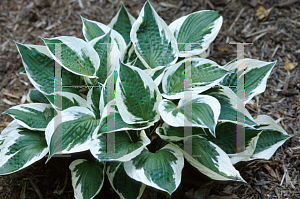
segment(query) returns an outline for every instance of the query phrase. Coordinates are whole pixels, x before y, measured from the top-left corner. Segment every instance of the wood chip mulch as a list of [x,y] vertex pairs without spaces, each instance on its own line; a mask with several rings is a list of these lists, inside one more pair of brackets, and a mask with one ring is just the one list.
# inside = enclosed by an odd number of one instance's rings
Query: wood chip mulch
[[[168,24],[178,18],[193,12],[206,9],[216,10],[223,16],[224,22],[220,33],[209,49],[209,58],[222,65],[236,58],[236,46],[228,43],[233,42],[239,42],[252,43],[245,46],[245,57],[267,61],[278,61],[268,79],[266,91],[253,99],[246,106],[252,115],[265,114],[270,116],[292,136],[275,154],[270,160],[257,160],[249,162],[243,162],[235,165],[247,183],[225,182],[212,181],[203,175],[188,166],[183,172],[182,183],[176,192],[171,197],[148,187],[141,198],[191,198],[195,199],[210,198],[230,199],[235,198],[253,199],[262,198],[300,198],[300,159],[300,142],[299,138],[300,122],[300,68],[298,64],[300,60],[300,2],[296,0],[183,0],[152,0],[151,3],[159,14]],[[121,1],[115,0],[1,0],[0,7],[0,113],[15,105],[25,103],[26,95],[28,91],[32,86],[28,79],[19,73],[22,67],[21,58],[13,41],[28,44],[44,45],[39,37],[74,36],[82,38],[80,14],[86,18],[108,24],[120,7]],[[71,159],[57,158],[45,166],[43,160],[19,172],[9,175],[0,177],[0,199],[5,198],[13,199],[18,198],[74,198],[68,168]],[[145,0],[122,1],[133,16],[137,17]],[[109,186],[107,179],[104,188],[96,198],[118,198]],[[0,114],[0,133],[13,119],[4,114]]]

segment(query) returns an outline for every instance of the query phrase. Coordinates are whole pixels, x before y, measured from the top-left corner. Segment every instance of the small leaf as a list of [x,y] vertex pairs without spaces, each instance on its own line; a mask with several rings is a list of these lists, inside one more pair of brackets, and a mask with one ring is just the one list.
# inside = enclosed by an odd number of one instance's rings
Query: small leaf
[[288,133],[277,124],[270,116],[264,115],[259,115],[255,120],[258,125],[262,125],[257,128],[257,129],[262,130],[262,131],[259,136],[256,146],[256,148],[254,152],[253,159],[265,159],[269,160],[279,147],[284,144],[285,141],[291,137]]
[[72,162],[69,167],[71,171],[72,180],[72,184],[74,192],[74,195],[75,199],[91,199],[95,197],[100,191],[103,185],[105,176],[104,178],[105,167],[104,163],[95,161],[90,161],[83,159],[77,159]]
[[29,91],[26,97],[28,102],[33,103],[47,103],[45,104],[49,103],[48,99],[39,91],[36,89],[29,89]]
[[87,95],[87,107],[91,110],[92,110],[96,117],[96,119],[100,119],[101,117],[99,106],[100,102],[101,89],[103,89],[100,87],[94,87],[90,89]]
[[165,191],[171,194],[177,189],[180,183],[181,179],[181,173],[184,165],[184,161],[182,153],[179,149],[170,144],[169,144],[153,154],[146,149],[143,150],[142,153],[132,160],[124,163],[124,167],[127,174],[129,176],[135,180],[143,183],[154,188]]
[[131,30],[130,37],[137,54],[142,63],[148,68],[155,68],[159,66],[165,66],[170,65],[176,63],[178,56],[178,50],[176,41],[172,33],[166,24],[158,15],[148,1],[147,1],[142,9],[140,14],[138,18],[134,23]]

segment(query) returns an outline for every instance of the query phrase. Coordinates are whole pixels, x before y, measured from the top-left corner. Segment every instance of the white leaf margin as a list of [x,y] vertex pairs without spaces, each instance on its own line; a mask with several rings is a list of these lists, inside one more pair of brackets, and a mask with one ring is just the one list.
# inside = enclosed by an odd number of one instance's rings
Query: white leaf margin
[[[203,58],[187,58],[167,68],[165,73],[161,80],[163,93],[162,94],[163,97],[169,99],[177,99],[184,98],[185,92],[186,91],[173,94],[169,94],[167,93],[168,77],[174,74],[179,67],[184,63],[188,61],[193,62],[197,62],[191,66],[195,67],[194,68],[201,65],[206,64],[208,63],[221,69],[227,70],[220,66],[215,62],[211,60]],[[214,86],[220,84],[218,83],[224,79],[226,75],[224,75],[224,76],[212,82],[205,86],[198,86],[194,88],[191,89],[192,94],[198,94],[207,90]],[[192,85],[196,85],[198,83],[194,83],[193,81]],[[184,80],[185,79],[181,80],[184,81]]]
[[[9,155],[5,155],[8,151],[9,153],[9,147],[16,143],[16,140],[24,135],[19,134],[19,133],[21,130],[17,128],[23,127],[17,123],[15,119],[14,121],[9,124],[6,129],[3,130],[0,135],[0,143],[2,143],[0,146],[0,167],[1,167],[12,157],[17,153],[19,152],[19,149],[16,153]],[[31,165],[36,162],[43,158],[49,151],[49,148],[47,147],[37,156],[36,156],[27,162],[22,167],[15,171],[9,173],[3,174],[5,175],[16,172]]]
[[[135,169],[135,167],[132,163],[132,159],[131,161],[125,162],[124,165],[125,172],[126,172],[128,176],[132,178],[149,186],[156,188],[156,189],[168,192],[169,191],[165,190],[157,185],[151,180],[146,176],[143,168],[139,169],[140,170]],[[175,164],[170,164],[174,172],[173,178],[175,182],[176,187],[174,191],[177,189],[181,181],[181,173],[184,166],[184,160],[183,155],[180,149],[174,145],[168,144],[161,149],[159,150],[165,149],[169,149],[176,156],[177,160]]]
[[[179,57],[189,57],[193,55],[198,55],[204,52],[208,48],[212,41],[214,41],[220,30],[223,22],[223,17],[221,16],[216,20],[212,26],[212,29],[210,34],[206,34],[203,38],[202,49],[195,49],[190,51],[180,52],[179,53]],[[201,10],[182,17],[172,22],[169,26],[169,28],[176,38],[177,38],[179,31],[185,20],[191,15],[192,15],[203,12],[213,12],[210,10]]]
[[148,0],[144,5],[140,12],[139,16],[133,24],[131,29],[130,36],[131,40],[135,50],[136,54],[145,67],[151,69],[151,68],[148,64],[142,57],[136,49],[136,46],[139,41],[138,41],[137,37],[137,33],[136,33],[142,23],[143,23],[144,19],[144,11],[146,4],[149,4],[151,8],[152,12],[154,16],[159,29],[160,36],[162,37],[162,32],[166,32],[165,33],[166,38],[170,44],[171,41],[171,44],[175,58],[169,65],[171,65],[175,64],[178,58],[179,52],[176,40],[174,36],[169,28],[162,18],[160,17],[152,6]]
[[[121,157],[117,157],[115,158],[111,157],[110,159],[105,159],[105,161],[114,161],[125,162],[129,161],[139,155],[147,145],[151,143],[144,130],[143,129],[140,133],[140,136],[143,143],[144,144],[137,149],[132,152],[125,155]],[[99,160],[98,155],[100,155],[99,150],[102,146],[99,140],[97,137],[102,135],[103,134],[96,135],[94,132],[92,139],[92,140],[90,143],[90,150],[92,154],[95,158]],[[126,133],[124,132],[117,132],[120,133]],[[130,137],[128,133],[126,132],[129,137]]]
[[144,88],[149,87],[150,93],[150,98],[154,97],[155,90],[157,94],[156,101],[152,110],[152,111],[156,111],[156,116],[152,122],[147,121],[144,121],[136,122],[136,120],[143,119],[135,116],[129,112],[127,107],[124,102],[124,100],[120,86],[122,83],[119,75],[116,82],[116,87],[115,98],[118,109],[119,112],[124,122],[131,124],[143,123],[148,122],[150,126],[152,124],[153,124],[159,120],[160,119],[160,115],[158,109],[159,104],[162,99],[160,92],[154,81],[152,79],[147,73],[140,69],[136,67],[123,64],[126,67],[128,67],[132,70],[136,71],[139,75],[142,80],[143,80]]
[[[24,109],[23,107],[28,108],[30,108],[43,113],[44,112],[46,108],[52,108],[51,104],[39,103],[31,103],[27,104],[22,104],[15,106],[14,106],[7,110],[15,109],[16,110],[22,111],[27,113],[31,113],[31,111],[29,110]],[[17,119],[12,115],[11,115],[20,125],[28,129],[32,130],[45,131],[46,128],[33,128],[29,126],[22,121]]]
[[[87,108],[85,107],[71,107],[60,112],[61,115],[57,114],[49,123],[45,131],[45,136],[48,146],[49,149],[52,136],[54,133],[57,127],[63,123],[81,118],[82,116],[81,114],[87,115],[91,116],[95,118],[95,116],[93,112]],[[85,142],[75,146],[69,150],[70,142],[67,148],[62,150],[61,153],[72,153],[76,152],[89,150],[91,138],[85,141]],[[92,135],[93,133],[98,131],[99,127],[99,126],[90,134]],[[59,121],[59,118],[61,118],[61,121]]]

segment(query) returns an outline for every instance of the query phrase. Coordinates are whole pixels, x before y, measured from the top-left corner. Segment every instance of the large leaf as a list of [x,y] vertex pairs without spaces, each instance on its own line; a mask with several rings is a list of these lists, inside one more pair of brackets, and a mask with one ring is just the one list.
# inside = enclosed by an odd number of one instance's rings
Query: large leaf
[[[256,124],[254,120],[250,114],[244,106],[243,101],[239,98],[237,96],[231,89],[225,86],[221,86],[223,87],[216,88],[212,88],[202,93],[204,95],[208,95],[212,96],[218,100],[220,102],[221,106],[221,110],[220,115],[218,121],[230,121],[235,123],[237,122],[244,125],[245,124],[248,126],[252,126]],[[242,118],[240,119],[243,120],[242,124],[238,118]]]
[[255,96],[265,91],[267,80],[276,62],[267,62],[261,61],[254,59],[244,59],[237,61],[233,61],[223,67],[231,72],[226,78],[220,83],[225,86],[232,85],[231,89],[237,94],[237,89],[236,85],[240,78],[244,78],[244,84],[243,91],[238,97],[243,101],[247,103]]
[[213,86],[217,85],[225,76],[229,72],[222,68],[216,63],[210,60],[201,58],[188,58],[190,59],[185,59],[179,62],[168,68],[162,80],[162,87],[164,92],[163,97],[170,99],[178,99],[184,97],[185,85],[185,70],[187,64],[190,63],[192,69],[191,73],[192,83],[192,93],[197,94],[209,89]]
[[50,104],[38,103],[31,103],[29,104],[17,105],[5,111],[8,114],[18,121],[19,124],[26,128],[31,130],[35,130],[44,131],[46,128],[48,124],[54,116],[55,112],[51,105]]
[[[93,49],[94,48],[83,40],[78,38],[65,36],[58,37],[49,39],[43,38],[43,40],[47,46],[51,53],[52,58],[61,65],[67,70],[77,75],[91,77],[91,78],[95,77],[96,72],[99,68],[100,62],[99,56],[97,56],[97,52]],[[60,44],[61,58],[59,60],[55,55],[56,50],[57,52],[56,45]]]
[[116,31],[121,34],[125,41],[127,45],[129,44],[130,40],[130,33],[132,25],[135,21],[135,19],[127,10],[123,4],[122,5],[120,9],[114,18],[113,18],[108,26]]
[[255,120],[255,122],[259,125],[261,125],[256,129],[262,130],[262,131],[259,136],[256,146],[256,148],[254,152],[253,159],[270,159],[272,156],[280,146],[284,144],[285,141],[291,137],[291,136],[287,134],[287,132],[278,125],[270,116],[264,115],[259,115]]
[[0,136],[0,175],[9,174],[15,172],[28,166],[41,159],[48,153],[48,149],[46,141],[44,132],[38,131],[34,131],[22,128],[15,120],[7,126],[3,131]]
[[140,69],[135,67],[131,67],[120,63],[120,67],[116,84],[116,92],[115,94],[117,107],[120,114],[123,120],[124,121],[129,124],[142,123],[146,123],[153,124],[158,121],[160,117],[158,111],[158,105],[161,100],[161,95],[157,87],[151,77],[144,72]]
[[[171,23],[169,26],[170,29],[174,35],[177,41],[180,54],[178,55],[185,57],[193,55],[198,55],[205,51],[209,46],[211,42],[215,39],[222,25],[223,20],[221,16],[217,12],[208,10],[202,10],[204,11],[199,11],[180,18]],[[190,44],[190,49],[186,49],[186,44]]]
[[60,152],[63,153],[71,153],[84,151],[90,148],[89,144],[94,131],[98,131],[99,120],[96,120],[93,112],[88,109],[84,107],[71,107],[61,112],[61,115],[58,115],[53,118],[48,125],[45,132],[47,141],[49,148],[49,155],[48,160],[56,153]]
[[[27,75],[30,81],[36,89],[44,94],[53,94],[55,90],[54,77],[55,79],[55,64],[50,52],[48,51],[46,46],[34,45],[25,45],[18,43],[16,43],[18,50],[21,55],[23,64]],[[61,73],[61,85],[79,85],[83,82],[80,77],[62,68]],[[62,90],[65,91],[73,92],[74,88],[63,87]]]
[[146,186],[142,183],[134,180],[127,175],[124,169],[124,163],[120,162],[108,162],[106,163],[107,167],[106,172],[107,175],[111,185],[116,192],[120,197],[122,199],[139,199],[143,193]]
[[[151,124],[144,123],[130,124],[124,122],[120,114],[115,105],[115,100],[111,100],[106,106],[103,111],[100,123],[99,129],[99,133],[108,133],[120,131],[129,130],[142,130],[147,128],[151,126]],[[113,124],[114,128],[112,129],[110,129],[108,128],[109,124]]]
[[141,131],[121,131],[114,134],[115,139],[114,142],[114,153],[109,153],[107,150],[108,142],[106,133],[98,134],[99,135],[94,134],[93,139],[90,145],[90,150],[94,157],[100,161],[114,161],[125,162],[130,160],[134,158],[141,153],[142,150],[151,142],[143,130]]
[[148,1],[147,1],[142,9],[140,14],[138,18],[134,23],[131,30],[130,37],[137,54],[137,55],[145,66],[148,68],[154,68],[158,66],[165,66],[176,63],[178,56],[178,50],[176,41],[172,33],[166,24],[158,15]]
[[184,164],[184,160],[182,152],[176,147],[170,144],[169,144],[154,153],[149,152],[146,148],[142,152],[142,153],[132,160],[124,163],[124,167],[127,174],[129,176],[135,180],[143,183],[154,188],[165,191],[171,194],[176,190],[179,185],[181,181],[181,174]]
[[230,159],[232,164],[234,164],[240,161],[249,161],[256,147],[256,144],[261,130],[253,129],[255,128],[244,127],[244,134],[245,138],[244,143],[245,150],[241,153],[237,153],[237,124],[235,124],[231,122],[220,122],[217,124],[216,131],[216,137],[203,135],[206,139],[212,142],[222,149],[222,150],[228,154],[230,154]]
[[205,175],[215,180],[233,180],[245,182],[242,178],[237,170],[233,166],[228,156],[222,149],[212,142],[209,141],[202,137],[198,136],[186,137],[186,141],[192,143],[192,155],[184,151],[184,145],[178,142],[176,143],[183,153],[188,162],[192,165],[198,170]]
[[103,185],[104,179],[105,166],[103,162],[91,161],[90,161],[83,159],[77,159],[70,164],[69,168],[71,171],[72,180],[72,184],[74,192],[74,197],[77,199],[91,199],[95,197],[100,191]]
[[104,35],[111,31],[111,38],[117,42],[119,49],[122,55],[124,52],[126,47],[126,43],[123,37],[117,32],[106,25],[102,24],[102,23],[86,19],[82,17],[81,17],[83,24],[82,32],[86,40],[86,41],[90,41],[96,38]]
[[[190,122],[192,126],[208,128],[215,137],[215,127],[217,123],[221,108],[220,104],[216,98],[210,96],[204,95],[195,95],[190,99],[186,99],[182,98],[179,102],[177,108],[174,103],[170,101],[165,99],[160,102],[159,107],[159,111],[163,120],[168,124],[175,127],[188,126],[185,122],[185,117]],[[191,106],[192,113],[190,114],[185,113],[185,106]]]

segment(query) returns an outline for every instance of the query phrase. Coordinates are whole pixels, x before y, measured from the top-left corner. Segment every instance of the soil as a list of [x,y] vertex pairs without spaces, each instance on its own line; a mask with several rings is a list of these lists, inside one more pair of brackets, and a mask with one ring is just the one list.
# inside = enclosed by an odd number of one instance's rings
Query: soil
[[[253,99],[246,106],[254,118],[259,114],[269,115],[293,137],[280,147],[270,160],[256,160],[235,165],[247,183],[225,182],[213,181],[201,174],[187,163],[183,172],[182,182],[172,197],[147,186],[142,198],[146,199],[177,198],[224,198],[300,198],[299,168],[300,164],[300,142],[299,138],[300,122],[300,102],[299,98],[300,84],[299,72],[300,54],[300,4],[298,0],[199,0],[195,1],[189,0],[151,0],[152,4],[158,13],[168,24],[180,17],[199,10],[217,10],[223,17],[223,26],[218,36],[209,49],[209,58],[222,65],[236,58],[236,46],[229,42],[239,42],[252,43],[245,45],[245,57],[267,61],[278,61],[268,80],[266,91]],[[80,14],[86,18],[108,24],[120,7],[121,3],[119,0],[51,0],[1,0],[0,9],[0,113],[15,105],[24,103],[29,89],[33,87],[26,76],[19,75],[22,65],[21,58],[13,41],[28,44],[43,45],[42,41],[38,36],[49,38],[64,35],[82,38]],[[15,173],[0,177],[0,199],[34,198],[56,199],[74,198],[70,178],[70,172],[68,167],[71,162],[84,154],[73,155],[69,157],[58,157],[54,158],[46,164],[44,159],[27,168]],[[145,0],[137,0],[129,1],[122,1],[136,19]],[[104,186],[96,198],[118,198],[106,179]],[[8,115],[0,114],[0,132],[7,126],[12,119]]]

